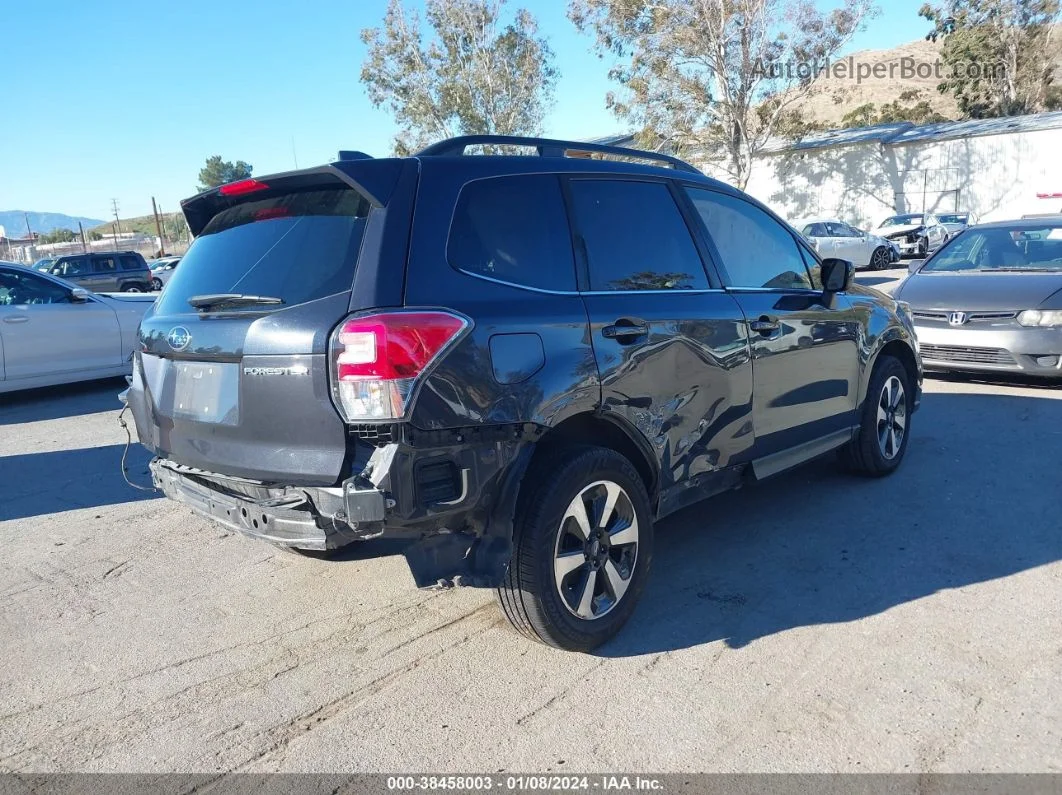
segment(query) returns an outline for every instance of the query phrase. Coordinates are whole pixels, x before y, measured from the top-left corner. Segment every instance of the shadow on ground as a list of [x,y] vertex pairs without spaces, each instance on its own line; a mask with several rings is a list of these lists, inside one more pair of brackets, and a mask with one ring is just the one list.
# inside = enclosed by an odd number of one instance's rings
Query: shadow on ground
[[122,377],[4,394],[0,394],[0,426],[88,415],[108,411],[120,412],[121,406],[117,396],[127,385]]
[[[0,521],[19,519],[84,508],[91,508],[150,499],[161,495],[156,492],[139,491],[128,485],[121,475],[121,462],[124,444],[95,447],[0,457]],[[151,481],[147,466],[151,454],[135,443],[130,448],[126,463],[130,480],[150,487]]]
[[896,283],[900,280],[894,277],[882,276],[857,276],[855,281],[859,284],[864,286],[873,287],[884,284]]
[[1057,492],[1062,466],[1054,452],[1062,447],[1062,400],[1012,395],[936,393],[925,396],[905,463],[894,476],[873,481],[841,474],[828,458],[765,483],[720,496],[662,522],[658,528],[651,580],[631,621],[617,638],[598,651],[602,656],[617,657],[662,652],[723,640],[731,647],[741,647],[763,637],[798,627],[857,620],[942,591],[1003,577],[1062,559],[1062,533],[1058,531]]

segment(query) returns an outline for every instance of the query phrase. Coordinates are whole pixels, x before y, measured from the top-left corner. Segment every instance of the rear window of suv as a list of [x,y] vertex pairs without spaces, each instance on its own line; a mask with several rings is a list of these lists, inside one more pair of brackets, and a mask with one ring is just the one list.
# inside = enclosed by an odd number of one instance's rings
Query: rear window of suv
[[473,181],[463,187],[455,209],[447,249],[448,262],[457,270],[515,285],[555,291],[574,291],[576,286],[574,262],[570,232],[557,176],[536,174],[492,178]]
[[192,296],[222,293],[269,296],[282,299],[285,306],[300,304],[351,289],[357,256],[369,207],[368,201],[353,189],[343,186],[311,188],[256,199],[254,195],[214,216],[181,259],[181,263],[159,299],[158,314],[176,314],[194,311],[187,302]]

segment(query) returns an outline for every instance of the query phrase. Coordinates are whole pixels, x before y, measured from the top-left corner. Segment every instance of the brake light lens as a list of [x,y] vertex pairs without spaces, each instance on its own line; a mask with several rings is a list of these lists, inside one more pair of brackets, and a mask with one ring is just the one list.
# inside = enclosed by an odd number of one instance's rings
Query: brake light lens
[[222,185],[219,189],[220,194],[226,196],[237,196],[268,189],[268,184],[252,178],[240,180]]
[[418,379],[469,327],[469,321],[457,315],[440,311],[411,311],[382,313],[349,318],[341,323],[332,336],[331,351],[333,396],[347,422],[398,419],[405,416]]

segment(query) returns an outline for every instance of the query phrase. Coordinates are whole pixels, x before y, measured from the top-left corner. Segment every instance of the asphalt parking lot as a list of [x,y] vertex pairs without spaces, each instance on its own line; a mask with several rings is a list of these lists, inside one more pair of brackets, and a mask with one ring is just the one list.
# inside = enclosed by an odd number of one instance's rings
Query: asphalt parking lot
[[[1062,390],[1019,382],[981,382],[930,378],[907,459],[896,476],[875,482],[841,475],[828,459],[682,512],[659,525],[652,580],[636,614],[621,636],[592,655],[572,655],[530,643],[508,630],[485,591],[419,592],[393,542],[366,542],[335,561],[302,558],[215,528],[180,506],[129,488],[118,474],[125,436],[115,421],[120,380],[0,397],[0,532],[5,560],[0,576],[0,770],[7,771],[672,771],[1062,771],[1062,546],[1057,499],[1062,439]],[[146,455],[133,449],[131,476],[146,483]]]

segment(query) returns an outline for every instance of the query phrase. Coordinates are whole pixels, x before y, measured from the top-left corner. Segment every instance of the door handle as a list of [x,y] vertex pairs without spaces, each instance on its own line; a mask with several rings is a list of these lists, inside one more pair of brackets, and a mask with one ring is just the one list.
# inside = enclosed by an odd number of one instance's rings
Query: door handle
[[14,324],[19,323],[23,323],[28,322],[29,318],[25,316],[12,316],[3,318],[3,322]]
[[779,322],[764,316],[749,322],[749,327],[752,331],[768,336],[779,330]]
[[621,341],[633,341],[635,338],[647,335],[649,331],[648,324],[643,321],[637,320],[619,319],[614,324],[603,327],[601,332],[604,337],[611,339],[616,339]]

